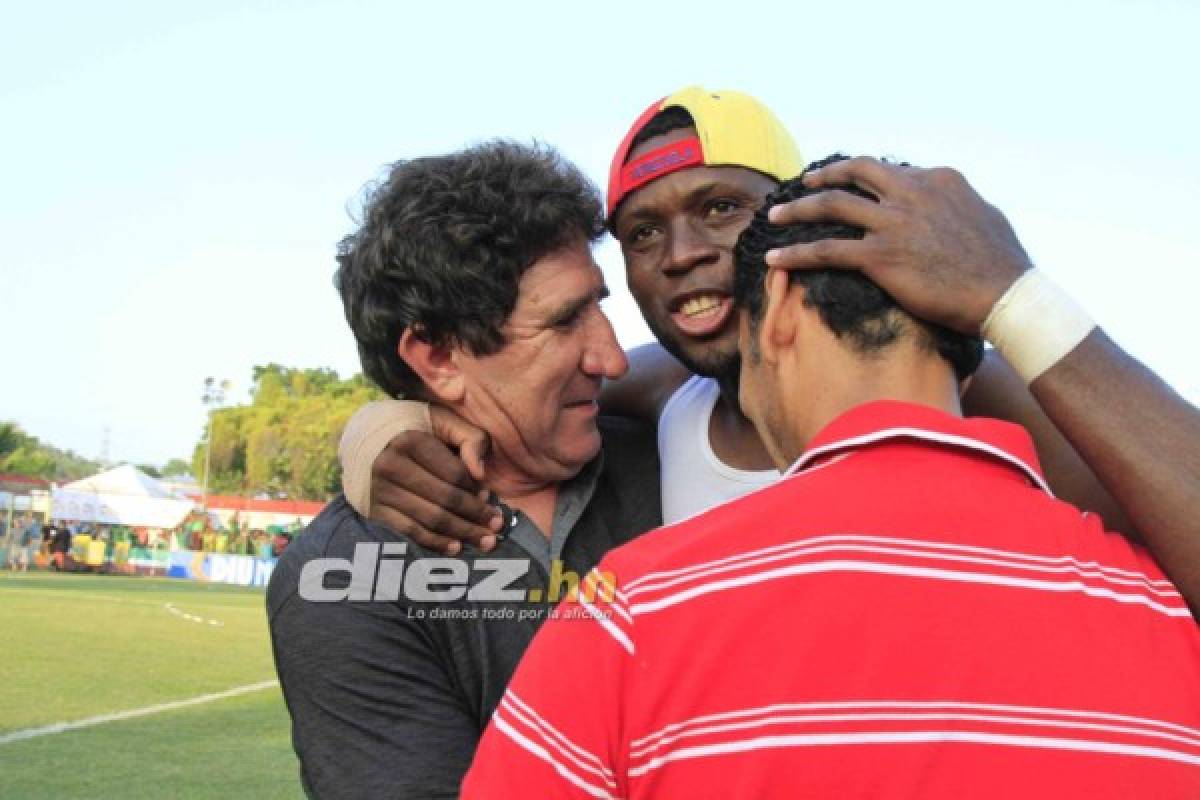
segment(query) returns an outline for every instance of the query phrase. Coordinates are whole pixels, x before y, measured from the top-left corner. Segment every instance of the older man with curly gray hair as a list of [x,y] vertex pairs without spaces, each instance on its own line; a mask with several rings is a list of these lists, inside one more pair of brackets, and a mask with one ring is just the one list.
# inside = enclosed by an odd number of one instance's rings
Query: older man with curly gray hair
[[452,154],[400,162],[369,196],[362,225],[341,243],[336,283],[367,374],[391,396],[420,397],[449,408],[487,433],[492,445],[484,463],[486,486],[507,517],[501,543],[485,557],[473,547],[446,558],[357,515],[343,497],[333,501],[285,553],[270,582],[268,608],[277,667],[293,723],[293,738],[306,791],[313,796],[454,797],[477,742],[519,658],[553,602],[590,570],[605,552],[660,523],[655,438],[647,427],[597,416],[601,380],[623,375],[628,363],[599,304],[608,291],[589,247],[604,229],[599,193],[578,170],[548,148],[495,141]]

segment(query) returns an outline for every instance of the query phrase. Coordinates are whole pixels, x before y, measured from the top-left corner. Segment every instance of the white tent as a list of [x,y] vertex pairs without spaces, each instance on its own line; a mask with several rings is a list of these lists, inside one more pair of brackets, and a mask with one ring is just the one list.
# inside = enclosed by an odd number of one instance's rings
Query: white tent
[[192,501],[175,494],[153,478],[130,465],[123,465],[52,491],[52,514],[54,518],[114,524],[163,528],[174,528],[182,522],[193,507]]

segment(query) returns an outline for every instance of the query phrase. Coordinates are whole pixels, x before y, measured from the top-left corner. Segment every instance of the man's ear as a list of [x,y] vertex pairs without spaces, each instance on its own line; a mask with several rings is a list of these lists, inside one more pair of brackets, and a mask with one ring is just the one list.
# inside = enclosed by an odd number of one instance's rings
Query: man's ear
[[447,404],[453,404],[461,400],[464,392],[463,375],[453,357],[452,348],[445,346],[435,346],[422,338],[419,332],[410,327],[404,329],[397,345],[397,354],[418,376],[435,399]]
[[761,344],[764,359],[772,363],[777,363],[781,349],[790,348],[797,335],[797,313],[801,298],[795,293],[801,291],[803,287],[791,285],[788,272],[780,269],[770,269],[765,279],[764,294],[765,310],[760,328]]

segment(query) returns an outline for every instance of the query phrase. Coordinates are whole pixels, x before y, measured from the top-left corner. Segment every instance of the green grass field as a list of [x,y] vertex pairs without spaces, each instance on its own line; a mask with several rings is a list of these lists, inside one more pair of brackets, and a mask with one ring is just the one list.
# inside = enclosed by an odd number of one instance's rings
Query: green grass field
[[274,679],[262,590],[167,579],[40,573],[18,574],[0,571],[0,794],[0,798],[302,798],[286,710],[277,686],[192,706],[4,743],[4,734],[197,697]]

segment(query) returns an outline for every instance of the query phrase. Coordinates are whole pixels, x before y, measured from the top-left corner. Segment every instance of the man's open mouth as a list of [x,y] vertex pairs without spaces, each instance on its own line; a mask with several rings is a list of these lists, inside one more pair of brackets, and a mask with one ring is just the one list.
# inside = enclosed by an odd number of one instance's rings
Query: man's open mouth
[[693,292],[672,302],[672,319],[677,328],[689,336],[702,337],[715,333],[723,327],[733,308],[732,297],[726,293],[714,291]]

